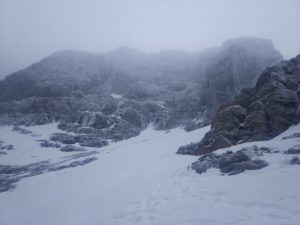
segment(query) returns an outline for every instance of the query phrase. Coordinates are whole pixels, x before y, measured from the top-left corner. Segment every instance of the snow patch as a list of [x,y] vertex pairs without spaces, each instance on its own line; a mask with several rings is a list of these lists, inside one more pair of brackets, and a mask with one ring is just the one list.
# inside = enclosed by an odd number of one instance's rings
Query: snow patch
[[111,94],[111,98],[112,97],[116,99],[120,99],[123,98],[123,95],[117,94],[113,94],[115,93]]

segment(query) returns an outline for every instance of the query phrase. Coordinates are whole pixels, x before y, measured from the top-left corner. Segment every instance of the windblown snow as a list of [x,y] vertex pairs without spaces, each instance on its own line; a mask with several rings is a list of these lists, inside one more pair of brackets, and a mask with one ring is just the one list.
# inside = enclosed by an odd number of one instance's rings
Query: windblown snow
[[[270,165],[262,170],[248,171],[235,176],[221,175],[217,169],[211,169],[206,173],[199,175],[188,166],[199,157],[174,154],[179,146],[199,141],[210,128],[206,127],[191,132],[187,132],[182,129],[175,129],[168,131],[156,131],[150,126],[137,137],[109,145],[100,149],[86,148],[90,151],[97,150],[96,154],[97,160],[85,165],[42,174],[22,179],[13,190],[0,193],[0,225],[7,225],[163,225],[231,225],[235,224],[244,225],[298,225],[300,220],[300,165],[289,165],[290,155],[282,154],[265,154],[263,157]],[[70,152],[62,152],[54,148],[41,148],[36,140],[49,138],[52,133],[59,132],[55,124],[26,128],[33,132],[27,135],[13,131],[11,126],[0,127],[0,139],[7,144],[13,144],[15,148],[5,155],[0,156],[1,165],[24,165],[45,160],[53,162],[58,162],[64,157],[75,155]],[[269,141],[246,143],[217,151],[222,152],[229,150],[235,151],[243,147],[253,145],[271,147],[283,153],[287,148],[299,143],[299,139],[281,139],[283,137],[300,131],[300,124],[291,128],[279,136]]]

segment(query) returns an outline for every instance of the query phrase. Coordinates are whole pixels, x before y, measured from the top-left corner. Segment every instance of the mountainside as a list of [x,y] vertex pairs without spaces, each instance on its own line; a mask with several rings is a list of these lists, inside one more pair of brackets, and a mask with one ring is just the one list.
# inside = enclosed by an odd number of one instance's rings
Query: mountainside
[[[254,38],[242,38],[226,41],[223,46],[193,53],[169,50],[148,55],[132,49],[123,48],[104,54],[69,51],[58,52],[23,70],[8,76],[0,84],[0,224],[15,225],[31,224],[42,225],[56,224],[71,225],[130,225],[134,224],[157,225],[191,225],[200,224],[223,225],[239,224],[248,225],[259,224],[298,225],[300,218],[299,166],[300,162],[300,55],[288,61],[278,62],[282,57],[274,48],[271,41]],[[212,123],[211,127],[205,125]]]
[[60,128],[70,132],[87,135],[93,140],[97,138],[119,140],[137,135],[151,122],[158,129],[169,129],[180,126],[190,130],[209,124],[214,113],[215,106],[230,98],[243,87],[250,85],[256,80],[257,74],[264,68],[281,60],[281,55],[274,48],[271,41],[257,38],[240,38],[227,41],[222,47],[208,49],[201,52],[163,51],[158,53],[148,54],[126,48],[121,48],[105,54],[94,54],[85,52],[69,51],[58,52],[23,70],[8,76],[0,83],[0,124],[28,125],[44,124],[56,121],[60,122]]
[[288,61],[283,61],[272,67],[265,69],[259,78],[254,88],[243,89],[240,94],[236,96],[234,100],[226,104],[219,107],[215,117],[212,122],[211,131],[207,133],[200,143],[193,144],[180,148],[178,152],[184,154],[201,155],[222,148],[241,143],[250,141],[265,140],[272,138],[286,130],[289,127],[300,122],[300,54],[298,56]]

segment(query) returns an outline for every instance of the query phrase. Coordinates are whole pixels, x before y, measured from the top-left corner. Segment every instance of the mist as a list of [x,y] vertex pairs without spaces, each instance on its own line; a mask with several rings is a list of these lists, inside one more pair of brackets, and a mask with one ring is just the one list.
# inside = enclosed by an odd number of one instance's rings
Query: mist
[[226,1],[208,0],[125,0],[121,1],[113,0],[0,0],[0,79],[9,74],[24,68],[46,56],[56,51],[67,49],[83,50],[94,52],[106,52],[121,46],[126,46],[146,52],[153,52],[165,49],[176,49],[192,51],[199,51],[208,47],[219,46],[224,41],[229,38],[252,36],[272,39],[275,46],[283,55],[286,60],[300,53],[300,30],[294,25],[296,21],[300,21],[300,1],[294,0],[277,1],[267,0],[230,0]]

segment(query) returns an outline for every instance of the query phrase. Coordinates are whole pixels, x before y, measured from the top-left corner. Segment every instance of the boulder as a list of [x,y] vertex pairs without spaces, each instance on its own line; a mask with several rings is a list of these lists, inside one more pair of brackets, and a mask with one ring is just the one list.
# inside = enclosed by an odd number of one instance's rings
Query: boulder
[[55,133],[51,135],[50,140],[57,142],[59,142],[65,144],[75,144],[77,142],[77,138],[74,136],[70,134],[66,133]]
[[67,145],[63,147],[59,150],[65,152],[82,152],[87,150],[84,148],[79,147],[71,145]]
[[291,159],[290,164],[295,165],[300,165],[300,161],[299,157],[295,156]]
[[235,163],[231,163],[226,166],[222,167],[220,167],[220,171],[223,173],[227,173],[230,175],[235,175],[243,172],[246,170],[256,170],[261,169],[267,166],[269,164],[263,160],[259,159],[254,159],[256,160],[249,160]]
[[56,143],[50,142],[47,140],[37,140],[40,142],[40,146],[42,147],[49,148],[60,148],[61,146],[60,144]]
[[209,153],[211,154],[207,154],[200,157],[197,162],[193,163],[192,164],[191,168],[195,170],[196,172],[200,174],[204,173],[210,168],[218,168],[219,162],[219,158],[221,157],[213,153]]
[[295,145],[297,146],[294,146],[288,149],[285,153],[288,154],[300,154],[300,145]]
[[210,168],[215,168],[219,169],[223,173],[231,175],[235,175],[243,172],[247,170],[254,170],[261,169],[267,166],[269,164],[263,160],[258,158],[262,156],[264,149],[256,146],[249,147],[245,147],[234,153],[230,151],[228,151],[219,155],[212,153],[208,153],[203,155],[194,163],[190,166],[198,173],[202,173],[206,172]]
[[196,143],[191,143],[188,145],[179,147],[178,151],[177,149],[177,154],[189,155],[193,154],[197,151],[198,147],[198,144]]

